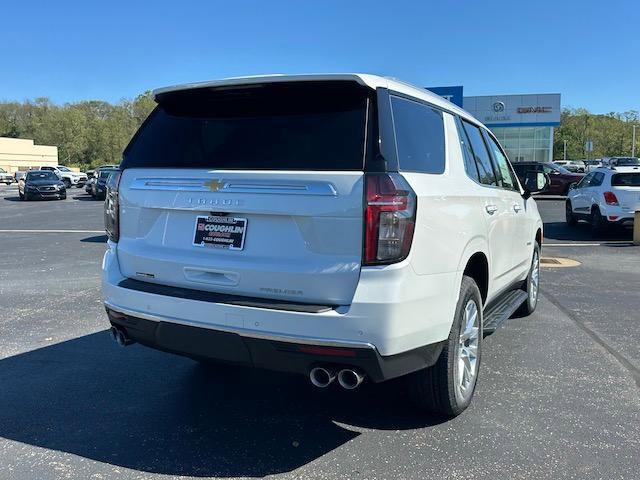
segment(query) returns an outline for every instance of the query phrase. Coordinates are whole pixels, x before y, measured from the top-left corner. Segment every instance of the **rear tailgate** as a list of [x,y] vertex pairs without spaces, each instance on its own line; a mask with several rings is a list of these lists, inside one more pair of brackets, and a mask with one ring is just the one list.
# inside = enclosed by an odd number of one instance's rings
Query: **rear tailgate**
[[[141,280],[175,286],[250,296],[339,305],[350,303],[359,277],[362,247],[362,172],[336,172],[308,173],[224,172],[145,169],[128,169],[123,173],[120,190],[121,211],[120,236],[117,252],[123,275]],[[223,216],[242,220],[234,225],[244,239],[236,244],[238,249],[219,247],[212,243],[198,244],[196,238],[198,217]],[[212,222],[200,222],[213,230],[220,224],[215,233],[232,235],[236,232],[212,218]],[[213,181],[221,187],[213,193],[209,188]]]
[[138,280],[199,290],[326,305],[350,304],[359,278],[363,243],[363,172],[370,91],[354,82],[335,81],[242,87],[228,90],[210,89],[179,91],[160,98],[160,104],[125,151],[120,182],[120,236],[117,252],[122,274]]

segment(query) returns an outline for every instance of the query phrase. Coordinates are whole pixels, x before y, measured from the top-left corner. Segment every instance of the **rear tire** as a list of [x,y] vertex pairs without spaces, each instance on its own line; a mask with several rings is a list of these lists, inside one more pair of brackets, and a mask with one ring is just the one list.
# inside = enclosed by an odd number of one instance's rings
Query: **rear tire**
[[605,222],[603,218],[600,213],[599,209],[597,207],[592,210],[590,220],[591,228],[591,232],[593,236],[601,235],[605,230]]
[[524,317],[532,314],[535,310],[537,305],[539,294],[540,262],[540,247],[537,240],[534,245],[534,251],[532,255],[532,260],[530,268],[523,290],[528,293],[526,301],[515,311],[515,316],[520,317]]
[[429,368],[413,373],[408,378],[415,402],[423,409],[448,416],[457,416],[469,406],[476,386],[481,358],[482,328],[482,299],[477,285],[471,277],[464,276],[462,282],[454,319],[450,334],[436,364]]
[[577,220],[573,213],[572,208],[571,201],[567,200],[565,204],[565,211],[566,223],[570,226],[574,226],[577,224]]
[[71,181],[69,179],[65,178],[64,180],[63,178],[63,183],[65,184],[65,188],[69,189],[70,187],[71,189]]

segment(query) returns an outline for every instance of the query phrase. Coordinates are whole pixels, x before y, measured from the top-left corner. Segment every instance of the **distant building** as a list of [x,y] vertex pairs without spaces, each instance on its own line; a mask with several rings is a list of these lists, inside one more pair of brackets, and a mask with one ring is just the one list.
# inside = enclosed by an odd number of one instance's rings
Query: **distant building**
[[0,137],[0,167],[6,171],[12,173],[32,169],[36,169],[42,166],[58,166],[58,146],[35,145],[33,140]]
[[496,136],[506,151],[512,162],[526,161],[549,162],[553,160],[553,137],[554,127],[560,125],[561,103],[561,94],[492,95],[486,96],[463,96],[463,86],[454,87],[436,87],[428,89],[462,107],[487,126]]

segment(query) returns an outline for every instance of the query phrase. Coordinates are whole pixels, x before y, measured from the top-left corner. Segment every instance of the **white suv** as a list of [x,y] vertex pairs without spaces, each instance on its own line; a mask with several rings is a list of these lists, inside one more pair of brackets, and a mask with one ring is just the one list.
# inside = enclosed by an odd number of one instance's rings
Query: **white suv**
[[379,76],[338,74],[239,78],[155,90],[157,106],[125,150],[120,172],[110,176],[104,218],[109,240],[103,263],[103,295],[114,338],[122,345],[134,342],[206,361],[213,360],[304,374],[319,388],[334,383],[353,390],[365,379],[376,382],[410,374],[417,401],[424,407],[454,416],[468,407],[477,381],[483,337],[519,309],[522,315],[534,311],[537,301],[542,223],[531,193],[543,189],[548,181],[542,173],[531,173],[523,190],[495,136],[468,113],[428,91]]
[[69,168],[65,166],[60,165],[55,167],[51,166],[46,166],[40,167],[40,170],[44,170],[51,171],[55,172],[58,176],[64,183],[67,189],[72,187],[70,186],[75,186],[78,188],[82,187],[87,181],[87,175],[82,172],[75,172]]
[[566,202],[566,222],[570,225],[575,225],[579,219],[589,221],[594,234],[602,233],[602,231],[611,226],[632,226],[634,222],[635,211],[640,210],[640,166],[621,166],[608,168],[599,168],[589,173],[578,183],[570,187]]

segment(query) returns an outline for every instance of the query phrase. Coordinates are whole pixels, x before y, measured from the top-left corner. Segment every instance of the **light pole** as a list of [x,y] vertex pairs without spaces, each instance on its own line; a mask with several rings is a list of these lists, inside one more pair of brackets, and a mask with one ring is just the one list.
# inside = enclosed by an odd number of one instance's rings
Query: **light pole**
[[636,142],[636,129],[637,125],[634,124],[632,127],[632,152],[631,156],[634,157],[635,157]]
[[567,161],[567,142],[565,139],[563,142],[563,160]]

